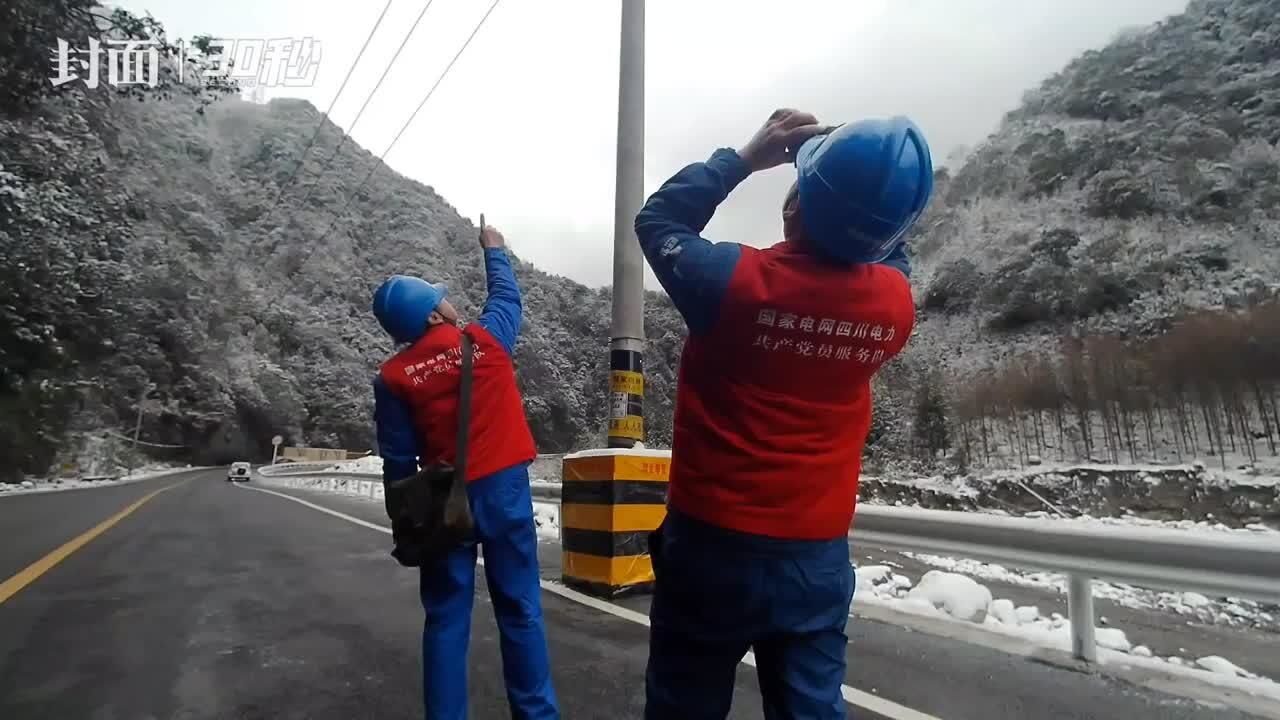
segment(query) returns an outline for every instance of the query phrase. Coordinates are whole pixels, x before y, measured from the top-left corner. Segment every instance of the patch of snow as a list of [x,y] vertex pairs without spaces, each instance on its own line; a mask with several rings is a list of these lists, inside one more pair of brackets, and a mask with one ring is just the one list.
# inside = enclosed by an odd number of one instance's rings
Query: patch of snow
[[1210,671],[1177,657],[1163,658],[1142,656],[1132,653],[1123,653],[1106,649],[1099,649],[1099,662],[1105,665],[1127,666],[1153,669],[1200,680],[1216,686],[1240,691],[1255,696],[1280,701],[1280,684],[1270,679],[1247,674],[1244,676],[1232,675]]
[[94,480],[53,478],[36,480],[26,480],[15,484],[0,483],[0,496],[13,496],[26,494],[56,492],[92,488],[122,485],[163,476],[195,468],[189,465],[180,466],[150,465],[143,468],[130,475]]
[[1095,628],[1095,642],[1100,647],[1107,648],[1123,652],[1127,652],[1131,650],[1133,646],[1124,631],[1118,628]]
[[1012,601],[1002,598],[991,601],[988,612],[991,617],[1000,622],[1007,625],[1016,625],[1020,624],[1017,612]]
[[1041,617],[1039,608],[1035,606],[1021,606],[1016,608],[1015,612],[1015,616],[1018,624],[1029,624]]
[[[1036,478],[1043,482],[1072,483],[1072,474],[1079,471],[1098,473],[1103,481],[1118,473],[1132,474],[1151,485],[1160,485],[1163,481],[1161,474],[1180,471],[1199,477],[1206,486],[1280,487],[1280,463],[1261,458],[1256,463],[1242,456],[1228,459],[1229,469],[1209,467],[1204,461],[1155,463],[1126,463],[1045,461],[1042,457],[1031,455],[1014,467],[988,467],[975,480],[980,484],[1001,481],[1015,481]],[[894,478],[893,482],[924,485],[937,483],[941,478],[902,479]],[[1216,459],[1213,465],[1221,466]]]
[[328,469],[335,472],[368,473],[381,474],[383,469],[383,462],[381,457],[372,455],[352,460],[335,463]]
[[[970,478],[966,476],[953,476],[949,477],[940,475],[920,478],[888,479],[875,476],[864,476],[865,480],[877,481],[909,486],[921,489],[959,497],[977,497],[981,492],[970,485]],[[902,501],[898,501],[894,504],[902,505]]]
[[1196,521],[1188,520],[1166,521],[1151,520],[1130,516],[1120,517],[1094,518],[1088,517],[1071,518],[1062,522],[1091,523],[1102,525],[1121,526],[1195,532],[1221,537],[1223,533],[1244,536],[1257,532],[1275,532],[1263,524],[1258,531],[1251,528],[1233,528],[1220,522]]
[[1208,656],[1196,660],[1195,664],[1204,669],[1217,674],[1234,677],[1253,678],[1258,677],[1220,656]]
[[874,595],[894,599],[905,597],[908,591],[912,586],[912,581],[904,575],[894,573],[888,565],[870,565],[855,568],[856,579],[855,592],[860,595]]
[[1233,486],[1254,487],[1275,487],[1280,486],[1280,475],[1269,475],[1269,476],[1245,474],[1242,476],[1233,473],[1229,475],[1229,481]]
[[1198,608],[1207,606],[1212,603],[1207,597],[1199,593],[1193,592],[1183,592],[1181,596],[1184,604],[1193,608]]
[[[985,630],[1019,638],[1038,645],[1063,651],[1071,651],[1071,628],[1068,619],[1057,612],[1046,618],[1033,606],[1016,607],[1007,599],[993,599],[988,588],[962,575],[934,570],[927,572],[915,590],[903,594],[895,591],[894,575],[883,565],[858,568],[860,586],[854,602],[884,607],[901,612],[945,619],[981,627]],[[1123,629],[1111,627],[1096,627],[1095,636],[1100,662],[1110,665],[1126,665],[1160,670],[1261,696],[1280,700],[1280,685],[1270,679],[1257,676],[1219,656],[1204,657],[1193,661],[1179,656],[1156,657],[1147,645],[1133,643]]]
[[966,576],[942,571],[933,570],[926,573],[915,587],[907,593],[907,598],[920,598],[957,619],[981,622],[985,620],[989,607],[993,600],[990,590],[983,585]]
[[534,502],[533,507],[537,536],[546,539],[558,539],[560,535],[560,506],[554,503]]
[[[1095,598],[1108,600],[1132,609],[1170,611],[1210,624],[1270,627],[1279,624],[1275,616],[1254,601],[1231,599],[1210,599],[1199,593],[1170,592],[1145,589],[1123,584],[1095,580],[1092,585]],[[1048,590],[1058,594],[1066,594],[1066,577],[1060,574],[1040,571],[1025,571],[1011,570],[1000,565],[969,559],[905,552],[903,554],[933,567],[987,581],[1021,587]]]
[[861,585],[865,583],[873,585],[884,580],[892,576],[892,569],[886,565],[874,565],[860,567],[855,570],[858,585]]

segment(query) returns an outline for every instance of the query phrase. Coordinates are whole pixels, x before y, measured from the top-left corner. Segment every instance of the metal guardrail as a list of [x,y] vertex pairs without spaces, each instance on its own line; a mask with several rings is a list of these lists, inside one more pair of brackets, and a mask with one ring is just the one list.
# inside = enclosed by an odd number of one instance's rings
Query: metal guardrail
[[[851,547],[877,546],[895,550],[969,558],[1019,567],[1066,574],[1073,655],[1091,663],[1097,660],[1092,583],[1096,579],[1167,590],[1192,590],[1215,596],[1242,598],[1280,605],[1280,541],[1228,533],[1208,535],[1169,529],[1130,528],[1063,521],[1049,521],[981,514],[860,504],[849,537]],[[323,485],[326,489],[381,498],[381,479],[379,474],[329,471],[313,467],[277,472],[276,466],[263,476],[290,478],[292,484]],[[543,501],[560,502],[560,484],[536,480],[531,483],[534,496]],[[358,483],[377,486],[376,492]],[[312,463],[328,467],[333,463]]]
[[[300,462],[293,461],[278,463],[274,465],[266,465],[258,467],[256,472],[265,477],[274,477],[288,475],[308,474],[328,470],[336,465],[337,461],[306,461]],[[372,474],[362,473],[366,475]]]

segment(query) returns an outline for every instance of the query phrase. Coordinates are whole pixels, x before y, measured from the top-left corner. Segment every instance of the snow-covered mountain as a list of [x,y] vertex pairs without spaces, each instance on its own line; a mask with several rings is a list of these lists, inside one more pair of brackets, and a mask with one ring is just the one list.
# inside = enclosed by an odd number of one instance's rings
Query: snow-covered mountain
[[937,195],[913,242],[920,323],[908,352],[886,378],[886,396],[910,401],[896,413],[914,429],[896,436],[924,449],[953,451],[967,443],[969,458],[994,454],[972,435],[989,433],[988,423],[1010,431],[986,444],[1012,444],[1013,455],[1053,453],[1080,458],[1132,453],[1139,457],[1194,455],[1223,446],[1247,455],[1249,442],[1273,453],[1280,420],[1274,399],[1280,366],[1275,299],[1280,291],[1280,7],[1272,0],[1195,0],[1185,12],[1144,30],[1126,32],[1108,47],[1086,53],[1024,96],[1024,101],[959,168],[940,170]]

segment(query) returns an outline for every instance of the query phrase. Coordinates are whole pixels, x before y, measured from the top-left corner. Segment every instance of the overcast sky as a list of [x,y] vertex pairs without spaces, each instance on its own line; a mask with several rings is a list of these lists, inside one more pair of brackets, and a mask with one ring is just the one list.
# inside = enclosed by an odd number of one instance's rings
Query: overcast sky
[[[1026,90],[1085,50],[1103,45],[1122,28],[1151,23],[1183,9],[1186,0],[757,0],[648,0],[646,31],[646,193],[685,164],[703,159],[719,146],[740,146],[776,106],[800,107],[833,124],[872,115],[907,114],[923,127],[939,164],[956,146],[979,144]],[[611,269],[620,0],[503,0],[387,160],[394,169],[433,187],[464,214],[476,220],[480,212],[505,232],[517,254],[546,270],[595,286],[611,283]],[[204,33],[230,38],[316,37],[324,53],[314,87],[268,90],[268,96],[296,96],[327,108],[386,0],[122,0],[129,10],[149,10],[176,36]],[[435,0],[352,135],[375,154],[382,151],[490,5],[491,0]],[[712,239],[767,246],[781,236],[780,203],[793,172],[783,167],[750,179],[725,203],[705,234]],[[396,0],[333,112],[335,122],[346,129],[426,0]]]

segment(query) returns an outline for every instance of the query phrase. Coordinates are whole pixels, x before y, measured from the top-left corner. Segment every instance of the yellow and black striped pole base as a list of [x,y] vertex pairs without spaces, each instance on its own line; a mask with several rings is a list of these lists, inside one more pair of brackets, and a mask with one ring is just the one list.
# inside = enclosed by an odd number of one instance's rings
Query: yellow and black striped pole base
[[614,349],[610,353],[610,410],[608,432],[608,446],[612,448],[629,448],[644,440],[643,400],[644,394],[643,353],[635,350]]
[[657,451],[598,450],[566,456],[563,461],[561,526],[563,558],[563,580],[565,584],[596,596],[607,597],[651,589],[654,579],[648,547],[648,535],[660,525],[666,515],[666,499],[670,466],[670,454]]

